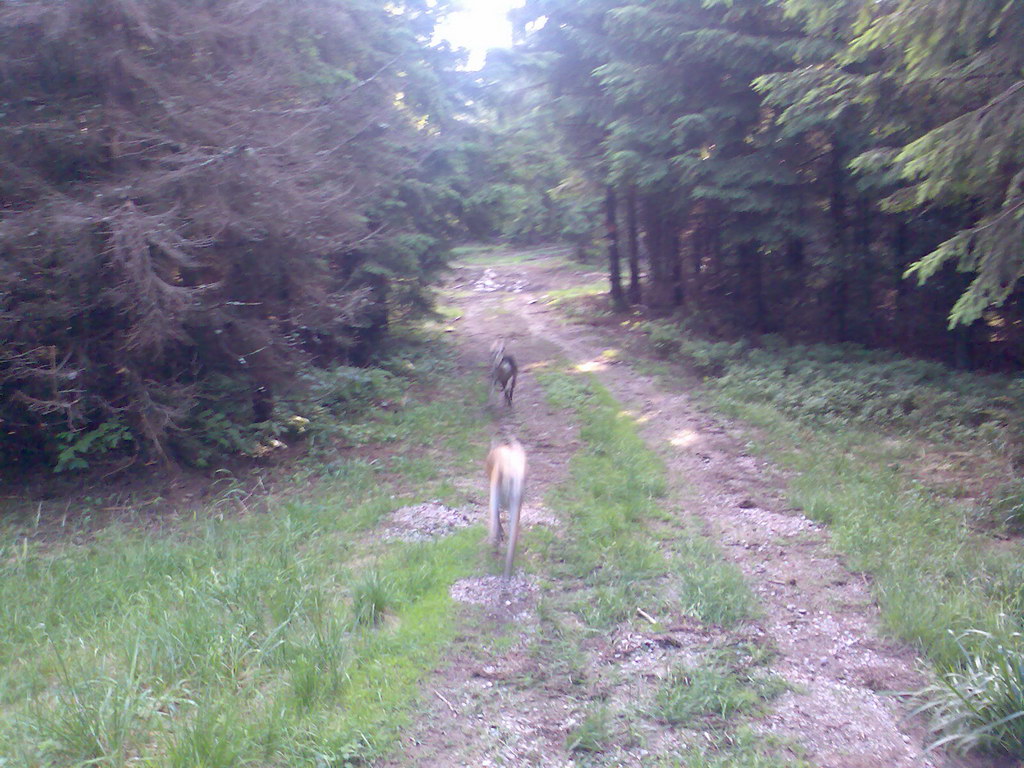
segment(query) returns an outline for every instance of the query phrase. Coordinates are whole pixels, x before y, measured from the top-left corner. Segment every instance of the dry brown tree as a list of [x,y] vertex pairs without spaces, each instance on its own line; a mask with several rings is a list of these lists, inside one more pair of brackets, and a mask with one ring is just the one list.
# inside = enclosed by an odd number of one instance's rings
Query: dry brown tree
[[[357,0],[18,0],[0,3],[0,430],[0,459],[52,459],[59,442],[115,423],[145,457],[167,457],[206,377],[225,374],[248,386],[268,385],[301,362],[303,343],[329,338],[336,354],[357,354],[359,332],[386,322],[387,258],[395,230],[384,214],[393,185],[411,170],[427,134],[410,82],[424,38],[411,28],[418,14]],[[415,280],[416,258],[404,266]]]

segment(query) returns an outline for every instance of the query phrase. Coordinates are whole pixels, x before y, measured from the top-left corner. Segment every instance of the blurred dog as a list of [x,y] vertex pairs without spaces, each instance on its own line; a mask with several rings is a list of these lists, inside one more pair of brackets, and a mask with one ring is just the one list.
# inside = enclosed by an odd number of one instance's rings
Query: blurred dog
[[525,489],[526,469],[526,455],[522,446],[515,437],[494,440],[485,462],[485,469],[490,489],[489,544],[496,550],[503,536],[500,517],[501,509],[507,509],[509,516],[509,538],[505,562],[504,579],[511,577],[513,562],[519,534],[521,508]]
[[491,386],[495,389],[501,388],[507,405],[512,407],[513,395],[517,379],[518,368],[515,358],[505,352],[505,342],[496,339],[491,348]]

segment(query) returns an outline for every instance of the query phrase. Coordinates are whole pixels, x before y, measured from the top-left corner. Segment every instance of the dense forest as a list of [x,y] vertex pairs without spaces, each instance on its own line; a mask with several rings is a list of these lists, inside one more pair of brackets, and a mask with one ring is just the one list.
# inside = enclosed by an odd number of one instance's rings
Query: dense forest
[[[432,764],[732,766],[1001,765],[1024,756],[1024,158],[1024,0],[519,0],[511,16],[515,45],[490,52],[482,69],[438,33],[461,0],[0,0],[0,766],[328,766]],[[514,434],[530,460],[517,572],[499,576],[478,524],[501,482],[481,478],[487,440]],[[496,402],[494,339],[518,359],[516,401]]]
[[98,454],[197,464],[287,427],[299,369],[365,365],[379,350],[390,320],[428,309],[427,287],[444,265],[446,249],[458,241],[571,242],[581,258],[607,258],[615,307],[641,306],[717,339],[776,334],[798,341],[854,342],[934,358],[962,367],[1017,370],[1022,361],[1020,276],[1024,227],[1023,4],[895,0],[531,0],[514,13],[519,43],[512,51],[494,51],[481,73],[460,71],[460,54],[432,36],[447,3],[314,0],[305,3],[171,0],[35,0],[0,5],[0,339],[0,458],[72,470]]
[[[805,341],[854,342],[938,358],[963,367],[1019,368],[1021,358],[1019,291],[1024,217],[1022,47],[1024,8],[1020,3],[768,0],[642,2],[531,0],[517,15],[525,36],[519,67],[552,96],[536,109],[540,123],[558,125],[573,163],[603,202],[613,297],[620,307],[641,302],[654,310],[679,310],[698,327],[718,335],[776,333]],[[627,286],[618,280],[620,258],[630,266]]]

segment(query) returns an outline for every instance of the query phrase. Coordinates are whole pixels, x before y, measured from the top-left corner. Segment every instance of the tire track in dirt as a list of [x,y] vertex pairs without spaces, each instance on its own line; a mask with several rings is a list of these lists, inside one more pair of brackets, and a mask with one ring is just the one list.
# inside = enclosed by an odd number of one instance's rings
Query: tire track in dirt
[[[574,764],[565,747],[565,736],[579,719],[580,702],[571,682],[559,678],[533,650],[542,626],[537,613],[538,588],[518,573],[508,585],[495,575],[466,579],[453,586],[452,596],[462,607],[458,618],[464,628],[451,657],[429,678],[424,708],[396,754],[381,764],[381,768],[428,765],[434,768],[487,768],[491,766],[536,766],[540,768],[571,768]],[[529,529],[538,525],[554,529],[557,536],[561,521],[541,503],[548,490],[566,477],[569,460],[578,445],[577,428],[546,401],[531,371],[532,364],[559,354],[557,347],[543,340],[526,338],[502,310],[511,292],[522,289],[522,285],[483,282],[470,296],[454,301],[464,313],[455,325],[459,350],[458,375],[484,379],[491,342],[500,335],[509,338],[520,368],[513,411],[491,401],[485,410],[494,424],[508,423],[529,452],[529,474],[522,516],[524,536],[516,556],[517,567],[529,556]],[[478,520],[483,521],[487,503],[482,454],[479,465],[468,469]],[[497,642],[501,651],[488,652]],[[482,277],[482,269],[467,272]]]
[[[818,768],[945,768],[995,765],[981,759],[959,760],[943,754],[923,754],[921,728],[906,721],[903,706],[885,691],[914,689],[923,684],[911,649],[882,637],[877,630],[879,615],[865,578],[847,571],[830,546],[827,530],[785,506],[782,476],[768,464],[744,452],[741,430],[695,409],[684,394],[663,391],[655,381],[600,353],[610,345],[592,329],[566,324],[539,299],[546,290],[580,283],[579,271],[539,259],[502,267],[462,267],[456,272],[455,287],[467,289],[484,279],[488,287],[457,299],[464,315],[456,325],[464,375],[483,375],[487,350],[495,335],[506,335],[523,371],[512,420],[530,455],[530,488],[527,507],[537,503],[547,489],[564,478],[568,461],[577,445],[575,428],[545,402],[530,373],[530,365],[559,356],[592,371],[622,404],[637,416],[643,438],[666,460],[674,497],[688,500],[681,511],[701,519],[728,559],[736,563],[760,600],[765,615],[748,630],[778,652],[772,670],[793,687],[773,702],[757,728],[799,743],[809,763]],[[428,684],[434,694],[406,741],[404,753],[385,765],[480,766],[505,765],[559,767],[576,765],[565,746],[565,735],[581,718],[589,696],[628,698],[656,679],[650,670],[686,653],[623,627],[586,651],[605,665],[586,692],[574,687],[529,650],[541,628],[533,598],[520,596],[466,608],[467,641]],[[668,728],[644,736],[645,746],[621,746],[612,764],[644,766],[652,755],[678,749]],[[473,632],[481,636],[510,634],[504,650],[491,658],[473,641]],[[639,666],[632,682],[624,687],[611,657]],[[501,588],[481,582],[483,590]]]
[[695,488],[694,504],[686,511],[704,520],[728,558],[738,565],[765,609],[758,632],[770,639],[779,655],[772,669],[794,688],[776,700],[762,728],[800,743],[812,764],[824,768],[923,767],[986,765],[983,759],[960,760],[945,754],[924,754],[922,727],[906,720],[906,710],[888,692],[914,690],[925,684],[912,649],[879,635],[879,612],[865,577],[849,572],[830,546],[827,530],[785,505],[780,475],[765,462],[746,454],[740,433],[696,409],[685,395],[664,392],[653,380],[624,365],[602,364],[601,354],[609,340],[595,338],[589,330],[556,322],[548,308],[528,300],[520,303],[519,313],[531,333],[560,347],[571,361],[592,370],[621,403],[641,416],[641,435],[667,462],[671,484]]

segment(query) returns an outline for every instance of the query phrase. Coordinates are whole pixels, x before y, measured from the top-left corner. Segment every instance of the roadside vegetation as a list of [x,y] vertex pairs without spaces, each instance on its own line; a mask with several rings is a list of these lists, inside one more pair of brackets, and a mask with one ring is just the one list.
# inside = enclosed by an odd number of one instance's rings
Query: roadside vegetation
[[851,567],[871,575],[888,631],[917,645],[935,667],[938,682],[917,694],[922,710],[930,714],[936,742],[962,749],[981,747],[1022,755],[1024,740],[1024,641],[1024,576],[1020,535],[1024,497],[1010,467],[1020,460],[1024,388],[1016,377],[955,372],[942,365],[848,345],[795,346],[767,336],[760,343],[702,341],[676,326],[648,322],[642,327],[657,350],[704,376],[703,398],[724,413],[757,426],[755,444],[794,474],[789,486],[792,504],[831,529],[835,547],[846,554]]
[[[479,447],[473,413],[423,398],[450,363],[443,353],[425,356],[423,347],[399,355],[405,361],[404,394],[393,410],[368,413],[348,425],[368,439],[388,441],[387,459],[367,461],[338,450],[352,441],[342,432],[329,444],[326,432],[288,478],[258,505],[227,492],[191,517],[162,518],[159,526],[138,526],[138,520],[95,527],[70,516],[60,537],[41,535],[42,528],[8,522],[0,539],[0,763],[22,766],[201,766],[215,768],[248,764],[291,766],[359,765],[391,748],[418,694],[418,684],[454,633],[448,587],[476,563],[478,531],[415,544],[370,532],[392,509],[437,498],[452,505],[464,501],[446,480],[465,459],[465,445]],[[446,377],[450,397],[472,396]],[[343,389],[352,383],[342,375],[330,385]],[[411,450],[423,455],[423,463],[403,459]],[[386,381],[396,374],[365,374]]]

